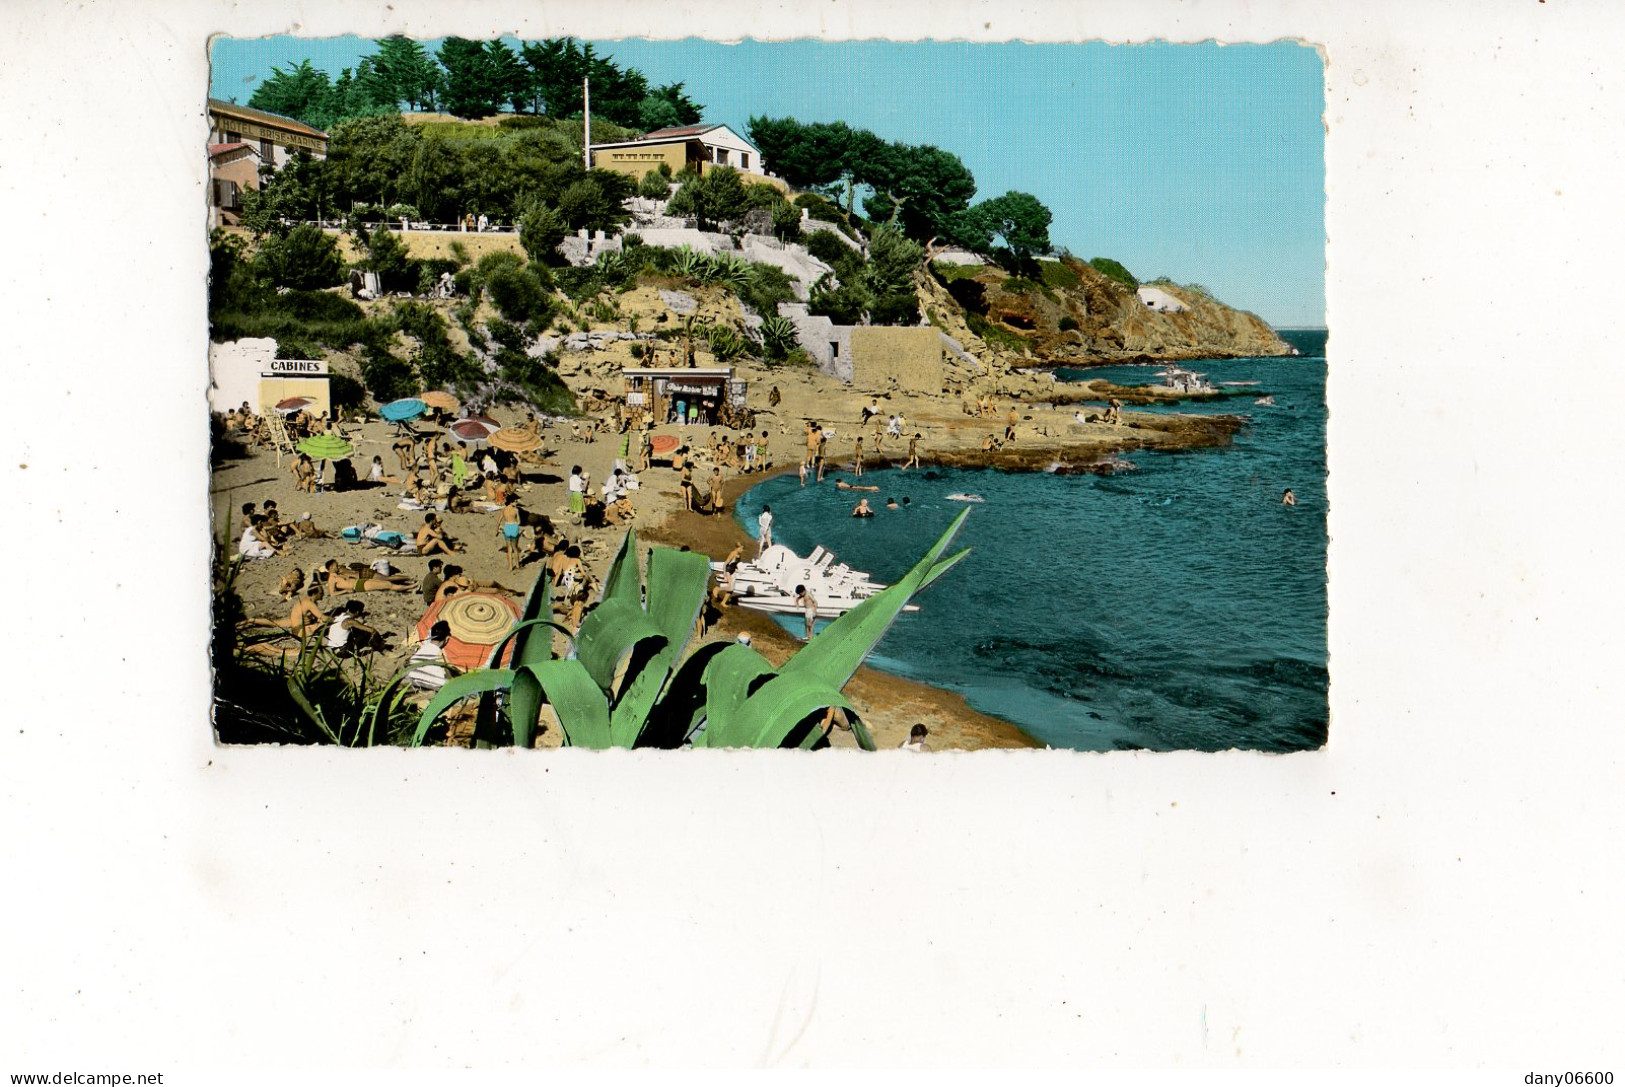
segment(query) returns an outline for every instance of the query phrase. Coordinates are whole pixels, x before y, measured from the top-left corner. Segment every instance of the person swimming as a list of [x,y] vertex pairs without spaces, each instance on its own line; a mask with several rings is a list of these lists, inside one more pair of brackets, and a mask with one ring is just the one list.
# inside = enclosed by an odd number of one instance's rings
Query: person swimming
[[858,504],[852,511],[851,516],[855,518],[865,518],[874,516],[874,511],[870,508],[867,497],[859,500]]

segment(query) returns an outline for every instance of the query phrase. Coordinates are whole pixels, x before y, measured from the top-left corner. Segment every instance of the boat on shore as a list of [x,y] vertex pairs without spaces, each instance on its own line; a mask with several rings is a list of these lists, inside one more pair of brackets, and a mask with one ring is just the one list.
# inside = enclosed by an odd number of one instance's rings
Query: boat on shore
[[[875,581],[866,573],[837,562],[835,554],[820,546],[803,558],[784,545],[771,545],[757,560],[740,560],[732,575],[732,596],[739,606],[770,613],[804,614],[803,607],[796,602],[796,586],[805,586],[818,604],[817,617],[824,619],[836,618],[888,586]],[[713,561],[710,567],[719,578],[727,576],[724,563]],[[903,611],[918,611],[918,605],[908,604]]]

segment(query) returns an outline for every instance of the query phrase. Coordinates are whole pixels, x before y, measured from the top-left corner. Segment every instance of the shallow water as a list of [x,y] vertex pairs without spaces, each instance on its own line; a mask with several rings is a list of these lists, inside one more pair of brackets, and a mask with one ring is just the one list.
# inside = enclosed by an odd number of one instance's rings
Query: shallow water
[[[870,660],[876,667],[959,691],[978,709],[1014,721],[1043,742],[1074,749],[1303,749],[1324,743],[1327,730],[1325,423],[1323,357],[1209,361],[1194,365],[1214,382],[1259,379],[1276,400],[1274,408],[1236,399],[1181,410],[1234,412],[1250,418],[1230,448],[1174,454],[1135,452],[1123,457],[1134,468],[1106,476],[950,470],[866,472],[863,482],[880,485],[872,520],[848,516],[859,495],[824,485],[801,487],[793,474],[769,480],[742,497],[735,515],[752,527],[764,501],[775,509],[775,539],[804,554],[820,543],[882,581],[895,580],[965,505],[945,496],[961,492],[981,495],[955,544],[974,548],[969,558],[916,600],[922,610],[899,618]],[[1126,384],[1157,383],[1149,366],[1081,372]],[[1320,351],[1324,332],[1303,338],[1299,348]],[[907,509],[884,510],[887,496],[911,499]],[[1293,488],[1299,505],[1282,506],[1281,493]]]

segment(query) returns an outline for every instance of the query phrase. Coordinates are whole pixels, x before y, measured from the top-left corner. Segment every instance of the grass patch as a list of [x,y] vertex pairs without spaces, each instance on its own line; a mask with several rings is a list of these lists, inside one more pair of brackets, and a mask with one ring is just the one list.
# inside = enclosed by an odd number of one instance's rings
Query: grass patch
[[941,261],[934,261],[931,265],[931,269],[938,279],[946,284],[965,279],[972,279],[985,270],[985,266],[979,265],[964,265]]
[[1043,281],[1047,285],[1053,288],[1064,290],[1078,287],[1081,283],[1081,279],[1070,267],[1059,261],[1039,260],[1039,265]]
[[991,345],[1003,347],[1009,350],[1020,352],[1029,348],[1026,339],[1019,334],[1000,325],[989,321],[973,311],[966,311],[966,324],[973,333]]

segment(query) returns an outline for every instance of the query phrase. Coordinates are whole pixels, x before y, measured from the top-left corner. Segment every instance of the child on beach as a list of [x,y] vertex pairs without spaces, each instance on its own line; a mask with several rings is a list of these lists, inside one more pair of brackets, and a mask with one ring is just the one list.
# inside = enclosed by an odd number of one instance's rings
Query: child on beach
[[920,464],[918,449],[918,444],[921,438],[921,434],[916,432],[909,441],[908,450],[908,458],[903,467],[904,471],[910,468],[919,468]]
[[794,603],[803,609],[805,618],[806,632],[805,640],[809,642],[813,636],[817,618],[818,604],[812,593],[803,585],[797,585]]

